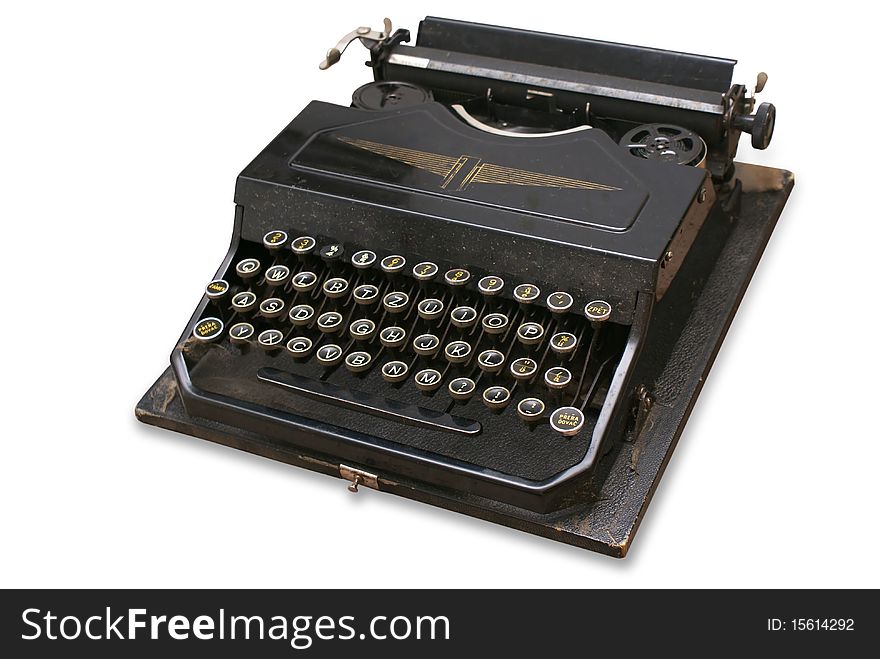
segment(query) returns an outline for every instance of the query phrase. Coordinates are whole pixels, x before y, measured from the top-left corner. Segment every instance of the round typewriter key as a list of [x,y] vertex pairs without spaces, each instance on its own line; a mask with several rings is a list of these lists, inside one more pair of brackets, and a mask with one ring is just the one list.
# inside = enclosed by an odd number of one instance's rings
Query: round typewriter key
[[394,360],[385,363],[381,368],[381,372],[383,379],[389,382],[396,383],[405,380],[408,374],[409,367],[404,361]]
[[517,406],[517,413],[524,421],[534,421],[542,417],[545,411],[545,404],[540,399],[531,397],[520,400]]
[[343,353],[342,349],[336,344],[326,344],[318,349],[316,353],[316,358],[318,362],[325,366],[333,366],[338,364],[341,362]]
[[310,271],[302,271],[293,276],[291,281],[293,288],[298,292],[303,293],[312,291],[315,287],[317,285],[318,279],[316,274]]
[[253,309],[257,302],[257,297],[252,291],[244,291],[238,293],[232,297],[231,303],[235,311],[240,312],[247,312]]
[[517,336],[521,343],[528,345],[533,345],[540,342],[544,334],[544,329],[542,325],[534,322],[528,322],[521,324],[517,330]]
[[473,307],[465,306],[460,306],[453,309],[450,315],[450,319],[453,325],[460,328],[468,328],[474,325],[477,319],[478,315],[477,311]]
[[532,378],[535,374],[538,368],[538,365],[536,361],[530,358],[518,358],[511,363],[509,371],[510,371],[511,376],[518,380],[527,380]]
[[261,347],[268,350],[276,349],[281,343],[284,337],[283,333],[279,330],[275,329],[266,329],[258,335],[257,341],[260,346]]
[[339,312],[333,311],[322,313],[317,320],[318,329],[322,332],[327,333],[332,333],[338,331],[342,324],[343,318]]
[[206,287],[205,294],[209,299],[218,299],[224,297],[229,290],[229,286],[228,282],[222,279],[212,280]]
[[253,336],[255,332],[255,328],[252,324],[245,322],[240,322],[235,324],[230,328],[229,333],[230,340],[234,343],[247,343]]
[[383,299],[383,305],[388,312],[392,313],[399,313],[405,311],[409,303],[409,295],[403,292],[395,291],[385,295]]
[[277,318],[283,315],[285,306],[284,301],[279,298],[267,298],[260,303],[259,308],[260,314],[265,317],[270,319]]
[[371,339],[375,334],[376,330],[376,325],[374,321],[370,319],[359,319],[351,323],[349,327],[349,332],[354,339],[360,341]]
[[467,361],[471,355],[472,349],[471,345],[464,341],[452,341],[444,348],[444,354],[447,360],[452,363],[462,363]]
[[500,410],[506,407],[510,399],[511,393],[506,387],[500,386],[491,386],[484,390],[482,396],[484,404],[490,409],[495,410]]
[[492,275],[488,275],[479,280],[478,285],[478,289],[483,295],[490,296],[497,295],[503,289],[504,283],[502,278]]
[[405,343],[406,337],[406,332],[403,328],[395,326],[383,328],[379,335],[379,339],[383,346],[389,348],[399,348]]
[[428,368],[419,371],[415,376],[414,380],[416,385],[420,390],[428,392],[435,390],[440,386],[442,379],[440,372],[435,369]]
[[585,305],[585,314],[588,320],[595,324],[604,322],[610,317],[612,309],[610,304],[602,300],[594,300]]
[[343,245],[339,243],[333,243],[321,247],[319,253],[322,260],[329,263],[333,263],[338,262],[343,255],[345,250]]
[[286,345],[287,350],[296,358],[302,358],[308,355],[311,351],[314,345],[312,340],[307,337],[294,337],[289,340]]
[[309,324],[315,315],[315,310],[312,306],[305,304],[299,304],[291,308],[288,315],[290,320],[294,326],[303,326]]
[[365,305],[370,304],[376,300],[379,294],[379,289],[375,286],[371,284],[363,284],[356,287],[353,292],[354,301],[358,304]]
[[455,268],[447,271],[444,276],[446,283],[452,286],[461,286],[467,283],[471,276],[470,272],[468,270],[460,268]]
[[326,280],[322,287],[324,293],[328,298],[335,299],[343,297],[347,292],[349,287],[349,283],[346,279],[338,277],[334,277]]
[[420,301],[417,307],[418,315],[425,320],[433,320],[443,315],[444,305],[441,300],[432,298],[427,298]]
[[544,377],[544,381],[547,387],[553,389],[564,389],[572,382],[572,375],[570,371],[563,367],[552,367],[545,372]]
[[435,263],[426,261],[418,264],[412,270],[413,275],[417,280],[424,281],[428,281],[434,278],[439,273],[439,266]]
[[509,318],[505,315],[501,313],[491,313],[485,315],[482,319],[481,323],[484,330],[490,334],[500,334],[505,332],[509,325]]
[[563,407],[554,411],[550,417],[550,426],[556,431],[565,436],[571,436],[575,435],[582,430],[585,419],[584,413],[579,409],[575,407]]
[[418,354],[424,356],[433,356],[438,352],[440,345],[440,339],[436,336],[432,334],[423,334],[414,338],[412,345],[414,351]]
[[290,276],[290,269],[284,265],[274,265],[266,270],[265,279],[268,284],[272,286],[279,286],[286,283]]
[[460,400],[467,400],[472,397],[476,389],[476,384],[471,378],[465,377],[458,377],[449,382],[448,387],[449,394],[453,399]]
[[236,266],[236,273],[245,280],[256,276],[261,271],[261,265],[258,259],[252,258],[247,258],[238,262]]
[[485,372],[491,373],[495,373],[501,370],[506,358],[503,352],[493,349],[489,349],[481,352],[478,356],[478,367]]
[[577,339],[575,335],[569,332],[560,332],[553,335],[550,340],[550,346],[553,351],[558,354],[568,354],[574,351],[577,345]]
[[224,328],[224,324],[219,318],[209,317],[201,320],[195,325],[192,334],[195,339],[201,342],[210,342],[219,338],[223,332]]
[[316,245],[316,239],[310,236],[301,236],[294,239],[291,244],[291,249],[293,253],[301,256],[309,254],[312,252]]
[[529,304],[535,301],[540,295],[540,288],[533,284],[521,284],[514,288],[513,294],[515,299],[519,302],[525,304]]
[[288,235],[286,232],[279,230],[274,230],[265,234],[263,238],[263,243],[266,248],[273,251],[280,249],[284,246],[288,239]]
[[354,373],[364,372],[370,368],[372,360],[372,356],[370,353],[363,351],[355,351],[348,354],[345,358],[345,364],[347,369]]
[[360,269],[364,269],[368,268],[374,264],[377,258],[376,253],[370,250],[361,250],[354,253],[351,258],[351,262],[354,267]]
[[390,274],[398,273],[405,267],[406,259],[400,255],[389,255],[382,259],[380,264],[383,271]]
[[546,301],[547,306],[550,311],[554,313],[563,313],[569,310],[573,304],[573,298],[568,292],[558,291],[549,295]]

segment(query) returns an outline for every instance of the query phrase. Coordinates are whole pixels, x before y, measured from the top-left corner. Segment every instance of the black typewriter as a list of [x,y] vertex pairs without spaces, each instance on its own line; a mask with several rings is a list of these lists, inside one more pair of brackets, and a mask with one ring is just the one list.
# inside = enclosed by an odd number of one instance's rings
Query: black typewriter
[[408,30],[356,28],[329,51],[320,68],[329,68],[352,41],[367,46],[373,80],[354,91],[350,108],[313,100],[237,177],[232,243],[173,351],[170,368],[137,406],[141,420],[344,478],[353,492],[360,486],[388,491],[613,555],[624,555],[794,181],[790,173],[733,162],[742,132],[758,150],[769,145],[775,124],[775,106],[754,100],[767,80],[761,73],[753,90],[732,82],[733,60],[426,17],[412,46]]

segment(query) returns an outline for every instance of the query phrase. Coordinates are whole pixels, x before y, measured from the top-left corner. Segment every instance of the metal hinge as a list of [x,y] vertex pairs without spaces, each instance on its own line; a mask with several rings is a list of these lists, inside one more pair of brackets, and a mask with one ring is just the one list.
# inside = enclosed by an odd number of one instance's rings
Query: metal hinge
[[378,476],[360,469],[345,465],[339,464],[339,472],[341,477],[349,481],[348,490],[353,493],[357,493],[359,485],[363,485],[372,489],[379,490]]
[[639,385],[636,390],[634,408],[633,412],[635,419],[634,437],[638,437],[643,429],[648,415],[654,403],[654,396],[650,393],[645,385]]

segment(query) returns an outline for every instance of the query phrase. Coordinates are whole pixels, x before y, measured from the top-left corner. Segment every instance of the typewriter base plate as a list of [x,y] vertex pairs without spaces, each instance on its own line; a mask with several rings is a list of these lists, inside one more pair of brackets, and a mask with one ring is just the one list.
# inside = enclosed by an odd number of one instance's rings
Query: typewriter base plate
[[[676,444],[794,183],[793,174],[784,170],[737,164],[737,174],[743,183],[742,211],[696,304],[676,347],[654,387],[664,393],[664,404],[654,405],[638,438],[628,437],[621,447],[605,458],[613,460],[601,490],[601,495],[548,514],[541,514],[483,498],[396,477],[388,479],[379,474],[378,489],[615,557],[625,556]],[[339,460],[311,453],[239,429],[188,415],[184,410],[173,374],[169,367],[138,403],[136,414],[141,421],[340,478]]]

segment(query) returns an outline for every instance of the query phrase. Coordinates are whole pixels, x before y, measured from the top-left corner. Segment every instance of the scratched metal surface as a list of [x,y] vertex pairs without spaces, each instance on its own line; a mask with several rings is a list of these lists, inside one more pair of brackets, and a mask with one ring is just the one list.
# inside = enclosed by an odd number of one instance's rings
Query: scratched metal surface
[[[586,491],[568,506],[554,513],[540,514],[460,492],[451,491],[400,478],[380,478],[380,490],[616,557],[625,557],[706,377],[794,183],[793,174],[783,170],[739,164],[736,169],[744,190],[740,216],[662,372],[651,388],[658,398],[646,420],[644,429],[637,438],[629,437],[607,458],[607,473],[599,494]],[[135,414],[143,422],[202,438],[297,466],[339,477],[338,461],[329,456],[311,454],[232,427],[188,416],[183,408],[172,373],[168,368],[139,402]]]

